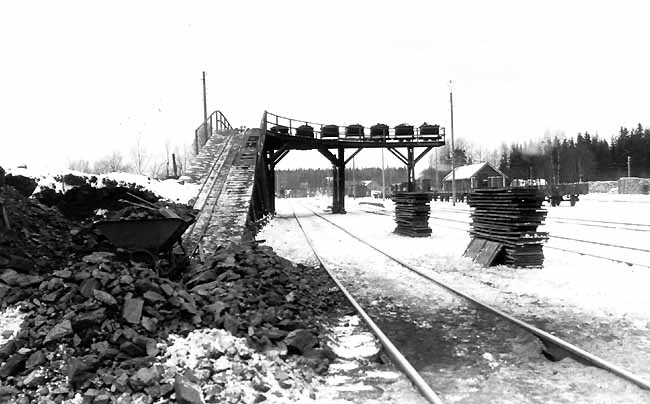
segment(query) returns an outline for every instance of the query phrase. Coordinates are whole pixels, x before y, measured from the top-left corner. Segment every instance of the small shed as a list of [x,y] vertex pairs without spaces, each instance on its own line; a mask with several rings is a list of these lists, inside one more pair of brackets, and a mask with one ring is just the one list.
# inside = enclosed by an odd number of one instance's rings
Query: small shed
[[[492,165],[488,162],[483,162],[475,164],[458,167],[455,170],[456,191],[459,193],[468,193],[475,189],[480,189],[502,187],[506,187],[506,175]],[[443,178],[443,191],[452,191],[452,171]]]

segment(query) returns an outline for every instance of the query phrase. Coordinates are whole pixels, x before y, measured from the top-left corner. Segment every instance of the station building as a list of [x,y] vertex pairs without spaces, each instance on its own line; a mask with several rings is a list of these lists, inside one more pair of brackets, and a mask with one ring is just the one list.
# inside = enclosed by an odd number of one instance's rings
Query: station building
[[[473,189],[496,188],[506,187],[506,180],[507,176],[487,161],[486,162],[463,166],[455,168],[455,172],[456,192],[461,193],[470,193]],[[452,191],[452,171],[443,178],[443,191]]]

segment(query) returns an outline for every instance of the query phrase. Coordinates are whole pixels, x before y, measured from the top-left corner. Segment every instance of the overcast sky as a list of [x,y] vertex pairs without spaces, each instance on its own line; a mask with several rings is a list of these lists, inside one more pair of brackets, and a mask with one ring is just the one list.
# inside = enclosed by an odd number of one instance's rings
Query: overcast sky
[[[208,110],[221,109],[235,126],[258,126],[264,109],[283,115],[317,122],[365,125],[434,122],[449,127],[449,80],[453,80],[456,135],[495,149],[505,142],[541,137],[547,131],[571,134],[587,131],[609,138],[621,126],[650,125],[650,55],[648,51],[648,9],[646,2],[554,1],[535,2],[469,1],[255,1],[177,2],[5,1],[0,4],[0,165],[32,164],[65,165],[68,159],[96,159],[117,149],[127,155],[139,136],[152,154],[163,152],[166,140],[179,147],[189,143],[202,118],[201,72],[206,70],[208,86]],[[328,166],[324,158],[309,159],[292,151],[282,166]],[[356,162],[360,165],[380,165],[376,154],[363,151]]]

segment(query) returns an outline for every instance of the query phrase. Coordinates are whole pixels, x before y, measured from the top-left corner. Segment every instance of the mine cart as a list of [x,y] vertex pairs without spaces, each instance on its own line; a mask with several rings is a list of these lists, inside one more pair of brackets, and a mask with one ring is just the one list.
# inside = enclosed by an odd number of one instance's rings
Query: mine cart
[[285,126],[281,125],[277,125],[270,128],[270,132],[273,133],[278,134],[285,135],[289,134],[289,128]]
[[168,208],[160,208],[155,205],[136,197],[143,203],[147,205],[137,204],[122,200],[123,202],[156,212],[160,217],[153,218],[135,219],[104,220],[93,223],[93,227],[101,234],[107,238],[110,243],[117,247],[128,251],[133,259],[144,257],[148,261],[155,262],[157,254],[165,254],[172,265],[176,260],[172,249],[177,243],[184,256],[185,252],[181,238],[185,231],[195,220],[194,214],[185,214],[181,217],[180,215]]
[[431,125],[424,122],[419,128],[419,135],[420,139],[425,140],[436,140],[440,138],[440,129],[439,125]]
[[345,137],[348,138],[361,138],[361,140],[364,136],[364,126],[359,124],[354,124],[346,127],[345,132]]
[[400,141],[407,140],[413,140],[414,130],[413,125],[401,124],[395,127],[395,138]]
[[306,125],[302,125],[296,129],[296,135],[302,137],[310,138],[314,138],[314,131],[312,126]]
[[122,220],[107,220],[94,223],[94,227],[111,242],[114,246],[132,251],[146,251],[151,254],[164,253],[169,253],[175,243],[181,244],[181,237],[184,232],[191,223],[181,218],[162,218],[158,219]]
[[387,139],[389,132],[389,128],[386,124],[377,124],[370,127],[370,139],[373,140],[380,141],[384,141]]
[[339,127],[336,125],[324,125],[321,129],[321,139],[338,139],[339,137]]

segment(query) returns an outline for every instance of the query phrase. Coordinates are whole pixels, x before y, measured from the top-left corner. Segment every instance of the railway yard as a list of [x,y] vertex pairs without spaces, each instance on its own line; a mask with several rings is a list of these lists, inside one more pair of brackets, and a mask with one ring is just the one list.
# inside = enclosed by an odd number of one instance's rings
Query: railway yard
[[[346,216],[326,213],[328,200],[312,198],[278,200],[277,215],[258,237],[286,258],[311,265],[318,263],[310,246],[390,339],[419,372],[442,402],[480,403],[485,402],[520,403],[628,403],[650,401],[647,383],[650,378],[650,346],[647,284],[649,277],[647,244],[650,222],[642,219],[648,200],[596,194],[587,196],[575,207],[564,206],[549,208],[546,224],[539,230],[549,232],[543,268],[480,267],[461,255],[469,242],[470,209],[467,205],[432,201],[430,224],[433,232],[430,238],[409,238],[396,235],[392,203],[368,199],[349,201]],[[528,324],[551,334],[613,366],[614,373],[574,355],[566,357],[524,329],[412,271],[407,266],[443,284]],[[382,394],[385,381],[367,387],[382,402],[403,402],[398,396]]]
[[[234,130],[218,110],[209,118],[219,122],[197,147],[197,156],[183,179],[154,180],[140,175],[96,178],[89,174],[40,175],[2,177],[2,220],[0,224],[0,401],[15,403],[125,404],[180,403],[418,403],[650,403],[650,296],[646,290],[650,281],[648,195],[581,194],[579,203],[549,204],[540,188],[484,188],[468,193],[467,203],[432,200],[433,193],[415,192],[415,163],[444,140],[437,127],[434,139],[408,126],[411,138],[364,138],[361,134],[339,138],[323,137],[326,126],[302,136],[293,120],[265,112],[261,128]],[[392,199],[350,198],[346,193],[345,166],[362,148],[387,148],[408,167],[407,191],[396,190]],[[276,198],[275,166],[292,150],[317,150],[332,163],[331,195],[306,198]]]

